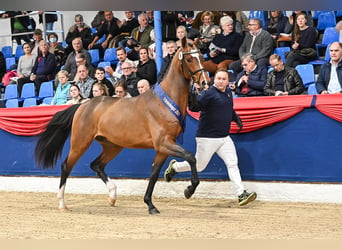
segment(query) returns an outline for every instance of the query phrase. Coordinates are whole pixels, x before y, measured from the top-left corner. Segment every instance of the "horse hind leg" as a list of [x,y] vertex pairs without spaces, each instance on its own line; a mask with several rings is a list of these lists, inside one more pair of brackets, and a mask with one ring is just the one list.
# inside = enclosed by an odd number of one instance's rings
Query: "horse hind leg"
[[[99,156],[90,164],[91,169],[94,171],[105,184],[107,186],[109,194],[108,201],[111,206],[114,206],[117,198],[116,186],[115,184],[108,176],[105,172],[104,169],[108,163],[110,161],[118,154],[121,152],[122,148],[103,139],[99,142],[102,146],[103,150]],[[99,141],[99,138],[96,139]]]

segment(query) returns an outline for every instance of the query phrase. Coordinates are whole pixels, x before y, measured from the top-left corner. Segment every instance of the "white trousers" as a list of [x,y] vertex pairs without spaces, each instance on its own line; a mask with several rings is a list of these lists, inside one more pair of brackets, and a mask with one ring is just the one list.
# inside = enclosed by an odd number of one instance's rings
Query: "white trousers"
[[[202,172],[206,167],[215,152],[223,160],[227,168],[228,175],[234,186],[237,195],[243,194],[244,188],[241,179],[240,172],[238,166],[238,161],[235,146],[233,142],[229,136],[222,138],[210,138],[196,137],[196,141],[197,145],[195,157],[196,159],[196,167],[198,172]],[[186,160],[182,162],[177,162],[173,164],[173,168],[178,172],[183,172],[191,170],[190,165]]]

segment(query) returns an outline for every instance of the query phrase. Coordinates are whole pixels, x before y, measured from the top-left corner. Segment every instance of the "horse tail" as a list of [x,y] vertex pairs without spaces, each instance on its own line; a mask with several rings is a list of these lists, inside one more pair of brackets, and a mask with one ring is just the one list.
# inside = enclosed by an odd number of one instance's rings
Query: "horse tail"
[[80,104],[75,104],[65,110],[57,112],[50,121],[47,126],[45,131],[41,134],[37,142],[35,150],[35,159],[38,166],[45,168],[53,168],[56,164],[57,160],[61,155],[63,147],[70,133],[74,116],[77,109],[79,108]]

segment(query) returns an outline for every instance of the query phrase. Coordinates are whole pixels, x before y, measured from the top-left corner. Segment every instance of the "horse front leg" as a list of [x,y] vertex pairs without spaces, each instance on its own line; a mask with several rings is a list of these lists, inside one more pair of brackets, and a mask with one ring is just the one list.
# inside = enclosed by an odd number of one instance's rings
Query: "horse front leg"
[[157,153],[153,162],[152,166],[152,170],[147,189],[144,197],[144,201],[148,206],[148,210],[150,214],[158,214],[160,213],[158,209],[156,208],[152,202],[152,196],[154,188],[159,176],[161,168],[165,161],[167,157],[167,155],[157,152]]
[[189,163],[191,170],[191,185],[190,185],[184,190],[184,194],[187,199],[191,198],[191,197],[194,193],[196,189],[199,184],[199,180],[196,165],[196,158],[191,153],[184,149],[183,150],[183,157],[180,158],[182,158]]

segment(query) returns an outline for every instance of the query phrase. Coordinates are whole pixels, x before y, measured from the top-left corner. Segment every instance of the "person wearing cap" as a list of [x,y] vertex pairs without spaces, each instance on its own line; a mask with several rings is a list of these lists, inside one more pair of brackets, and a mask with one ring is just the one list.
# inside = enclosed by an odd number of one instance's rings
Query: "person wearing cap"
[[40,41],[42,41],[43,40],[42,31],[41,29],[36,29],[35,28],[33,37],[34,41],[31,42],[32,51],[31,53],[35,55],[39,56],[39,45]]

